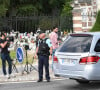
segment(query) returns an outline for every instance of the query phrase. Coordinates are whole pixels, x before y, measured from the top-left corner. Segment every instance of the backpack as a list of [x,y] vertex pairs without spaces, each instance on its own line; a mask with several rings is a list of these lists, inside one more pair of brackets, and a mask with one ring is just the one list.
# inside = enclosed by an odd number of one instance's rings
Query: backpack
[[40,40],[39,42],[39,46],[38,55],[42,55],[49,56],[50,55],[49,51],[50,49],[48,45],[47,43],[46,45],[46,41],[48,38],[43,39],[45,40]]

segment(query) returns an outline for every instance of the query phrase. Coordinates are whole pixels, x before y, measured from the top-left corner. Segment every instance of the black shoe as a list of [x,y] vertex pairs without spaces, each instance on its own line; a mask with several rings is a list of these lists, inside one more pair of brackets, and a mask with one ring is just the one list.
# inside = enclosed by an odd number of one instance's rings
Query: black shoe
[[36,82],[42,82],[44,80],[39,80]]
[[50,82],[50,80],[47,80],[47,82]]

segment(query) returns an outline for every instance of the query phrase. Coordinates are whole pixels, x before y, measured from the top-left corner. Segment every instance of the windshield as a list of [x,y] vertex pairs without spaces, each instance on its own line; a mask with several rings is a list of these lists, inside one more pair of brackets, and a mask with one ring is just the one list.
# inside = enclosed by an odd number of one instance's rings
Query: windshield
[[91,43],[92,41],[92,37],[94,36],[88,35],[87,36],[83,34],[84,35],[81,35],[77,36],[79,35],[73,36],[75,35],[71,36],[70,36],[66,39],[68,40],[64,40],[66,41],[59,47],[58,52],[74,52],[72,53],[76,52],[80,52],[78,53],[83,52],[89,52],[90,50]]

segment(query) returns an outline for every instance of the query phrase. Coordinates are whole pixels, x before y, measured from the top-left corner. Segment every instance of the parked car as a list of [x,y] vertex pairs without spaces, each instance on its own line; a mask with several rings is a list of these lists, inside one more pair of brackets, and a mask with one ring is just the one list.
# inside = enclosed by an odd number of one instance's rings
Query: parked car
[[60,47],[56,50],[55,55],[53,61],[54,61],[53,66],[55,76],[65,77],[68,78],[73,79],[80,83],[87,83],[91,82],[89,81],[100,80],[100,32],[92,32],[94,33],[86,32],[88,33],[84,32],[86,33],[70,34]]

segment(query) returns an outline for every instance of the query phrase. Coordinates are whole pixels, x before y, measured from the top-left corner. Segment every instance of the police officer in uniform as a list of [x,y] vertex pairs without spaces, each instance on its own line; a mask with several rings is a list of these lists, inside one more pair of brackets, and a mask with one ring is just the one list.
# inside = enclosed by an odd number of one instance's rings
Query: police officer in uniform
[[46,38],[46,37],[45,33],[41,33],[39,37],[41,39],[38,41],[38,45],[36,49],[35,59],[38,54],[38,68],[39,78],[38,82],[42,82],[43,80],[43,66],[45,66],[45,69],[46,75],[45,75],[47,82],[50,82],[49,69],[49,59],[53,58],[52,57],[51,54],[52,56],[52,45],[50,41],[50,39]]

